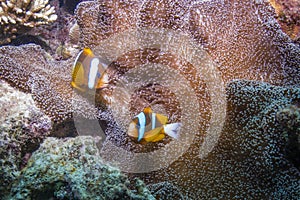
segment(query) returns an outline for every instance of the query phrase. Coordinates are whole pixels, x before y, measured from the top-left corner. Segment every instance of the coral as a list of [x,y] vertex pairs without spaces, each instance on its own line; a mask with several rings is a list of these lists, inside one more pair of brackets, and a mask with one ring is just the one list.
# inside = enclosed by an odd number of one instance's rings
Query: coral
[[162,183],[151,184],[147,186],[151,192],[151,193],[155,198],[156,199],[161,199],[159,200],[168,199],[172,199],[181,200],[185,199],[184,197],[177,187],[176,187],[172,184],[168,182],[160,182]]
[[51,120],[46,116],[36,107],[31,95],[20,92],[12,88],[6,82],[0,81],[0,110],[1,114],[0,119],[0,174],[1,177],[0,190],[1,195],[5,194],[9,189],[12,183],[17,177],[22,166],[26,164],[28,157],[33,151],[37,149],[39,145],[46,136],[49,135],[51,127]]
[[277,120],[289,131],[297,132],[300,131],[299,129],[300,125],[300,108],[296,105],[292,105],[285,108],[284,108],[277,113]]
[[[290,41],[280,30],[279,26],[275,23],[273,13],[268,5],[264,3],[256,3],[251,1],[246,3],[239,2],[233,5],[230,1],[226,2],[211,1],[199,2],[189,7],[192,3],[188,1],[184,3],[174,2],[174,8],[168,8],[168,1],[160,1],[160,12],[170,12],[161,19],[169,23],[155,22],[151,14],[150,10],[158,9],[155,5],[145,2],[142,7],[139,2],[118,1],[98,3],[97,1],[80,2],[76,14],[81,33],[80,46],[94,47],[110,36],[138,26],[148,26],[152,27],[163,26],[185,32],[203,46],[217,63],[225,82],[235,79],[242,78],[253,80],[261,80],[276,84],[289,85],[299,84],[299,48]],[[1,47],[1,64],[0,78],[5,80],[17,87],[33,93],[34,98],[41,106],[44,111],[56,122],[70,117],[73,109],[70,104],[72,94],[69,79],[72,65],[71,60],[59,62],[54,62],[44,59],[45,53],[40,48],[30,45],[19,47]],[[33,79],[38,79],[39,87],[34,90],[30,89]],[[117,61],[129,56],[134,60],[139,52],[133,54],[126,54]],[[113,46],[127,42],[125,40],[107,44]],[[201,16],[206,16],[203,25],[197,23]],[[177,59],[169,61],[171,65],[176,65]],[[78,111],[84,110],[85,105],[79,105]],[[183,19],[176,17],[177,10]],[[128,61],[123,68],[129,65],[131,61]],[[165,58],[161,58],[160,62],[164,62]],[[189,72],[183,72],[189,76]],[[47,105],[41,105],[47,101]],[[30,76],[31,82],[27,80]],[[75,54],[71,53],[74,59]]]
[[[27,35],[30,35],[38,38],[42,38],[47,44],[48,49],[41,45],[45,50],[52,55],[56,55],[57,57],[54,56],[55,59],[59,60],[64,57],[61,52],[57,52],[56,50],[60,47],[62,46],[68,49],[72,49],[73,47],[69,42],[69,30],[75,22],[76,21],[74,16],[68,12],[66,10],[64,6],[61,6],[59,0],[54,0],[50,3],[55,7],[56,13],[58,17],[56,21],[46,26],[41,26],[35,27],[28,32]],[[25,40],[23,44],[27,44]],[[18,37],[16,40],[20,39]],[[68,2],[72,2],[74,1],[70,1]],[[63,59],[67,59],[66,57]]]
[[[165,187],[180,191],[185,198],[194,199],[299,199],[300,174],[295,165],[287,159],[285,152],[286,142],[285,136],[287,128],[275,119],[278,112],[290,105],[297,106],[295,102],[299,99],[300,67],[299,47],[281,30],[275,18],[275,11],[267,1],[235,1],[227,0],[205,1],[173,1],[169,0],[151,1],[116,1],[95,1],[81,2],[75,11],[80,33],[79,45],[91,47],[96,53],[112,62],[107,71],[112,87],[103,89],[111,103],[108,111],[90,108],[90,104],[81,97],[74,94],[70,86],[71,61],[52,61],[39,47],[32,45],[0,48],[0,79],[4,79],[14,86],[32,94],[39,106],[56,122],[71,117],[73,111],[80,112],[87,118],[104,120],[108,123],[105,128],[106,140],[101,149],[101,158],[121,164],[120,168],[134,176],[139,177],[148,184],[166,183]],[[182,121],[184,139],[176,143],[167,137],[161,142],[148,145],[136,144],[126,137],[126,123],[146,105],[169,116],[171,122]],[[151,34],[151,29],[168,30]],[[224,93],[223,83],[228,84],[226,97]],[[206,156],[202,156],[207,147],[211,147]],[[218,136],[206,141],[206,137],[210,135]],[[136,155],[142,162],[133,162]],[[159,167],[147,172],[149,166]],[[145,32],[134,32],[144,28]],[[209,122],[217,116],[213,124]],[[72,103],[75,96],[77,104]],[[160,36],[165,38],[156,41]],[[193,63],[193,58],[199,62]],[[226,118],[224,127],[221,126]],[[208,130],[213,130],[211,135]]]
[[284,135],[287,142],[286,152],[287,156],[298,169],[300,169],[300,160],[299,156],[300,152],[300,113],[299,102],[300,99],[298,99],[298,102],[295,102],[296,105],[290,105],[282,109],[277,112],[276,117],[277,120],[281,125],[284,131]]
[[[76,12],[77,22],[80,28],[80,44],[91,47],[95,52],[111,61],[119,73],[116,77],[115,70],[109,71],[112,85],[117,85],[109,91],[110,101],[115,103],[114,118],[108,121],[117,120],[106,131],[112,144],[103,147],[104,158],[122,162],[123,169],[133,173],[153,165],[162,168],[153,172],[138,174],[146,183],[168,182],[173,183],[183,194],[186,198],[197,199],[260,199],[275,198],[297,199],[300,182],[299,170],[286,157],[285,152],[286,142],[284,138],[284,130],[276,120],[276,113],[282,108],[292,103],[299,95],[299,89],[289,89],[288,86],[298,87],[300,82],[299,63],[300,48],[281,30],[275,18],[275,11],[267,1],[174,1],[163,0],[159,1],[92,1],[79,3]],[[175,122],[181,120],[184,125],[184,133],[195,136],[193,143],[183,155],[167,167],[163,163],[184,148],[187,143],[185,139],[178,146],[167,140],[152,146],[144,146],[135,144],[126,138],[125,121],[139,112],[136,111],[148,105],[155,106],[158,105]],[[209,87],[207,82],[203,81],[208,74],[200,70],[204,68],[203,62],[209,60],[209,56],[220,72],[224,82],[228,84],[228,99],[217,96],[219,109],[227,100],[226,121],[216,145],[206,158],[199,157],[204,138],[208,135],[207,127],[213,129],[219,126],[219,121],[212,125],[208,123],[213,114],[222,115],[212,110],[210,101],[214,95],[206,93]],[[172,31],[184,34],[191,38],[196,46],[200,46],[207,54],[201,51],[195,54],[185,41],[176,38]],[[149,32],[156,28],[167,29],[170,37],[156,41],[157,36]],[[189,57],[202,57],[202,63],[195,64],[187,61]],[[125,96],[121,89],[130,91],[128,100],[124,100],[119,96]],[[212,90],[220,89],[223,84],[212,83]],[[137,157],[140,152],[150,154],[149,158]],[[231,83],[235,79],[256,80],[254,81],[238,81]],[[147,31],[135,33],[138,29],[147,28]],[[121,153],[115,146],[128,150]],[[178,55],[176,49],[184,49],[182,54]],[[144,163],[137,166],[134,161],[135,155],[139,163]],[[162,87],[151,84],[163,82]],[[176,39],[177,45],[172,43],[172,36]],[[161,30],[157,35],[165,35]],[[188,109],[183,109],[183,105],[188,105]],[[189,85],[193,90],[186,90]],[[182,76],[176,77],[176,72]],[[163,148],[168,150],[159,152]],[[123,87],[117,84],[121,82]],[[261,81],[268,83],[254,82]]]
[[[135,180],[135,183],[130,183],[127,177],[116,168],[105,164],[99,155],[99,150],[93,137],[85,136],[81,136],[74,138],[59,139],[53,138],[47,138],[38,150],[34,152],[27,165],[22,171],[12,190],[12,195],[13,199],[47,199],[51,198],[60,199],[144,199],[154,199],[143,183],[139,180]],[[134,190],[129,190],[130,185]]]
[[0,11],[0,18],[1,32],[0,44],[9,43],[16,35],[27,31],[31,28],[44,24],[51,23],[57,19],[57,15],[54,15],[55,11],[54,7],[49,5],[47,0],[1,0]]
[[275,9],[277,15],[277,19],[280,25],[284,32],[288,34],[293,40],[300,42],[300,17],[299,13],[300,5],[299,1],[295,0],[290,0],[286,1],[282,0],[268,0]]

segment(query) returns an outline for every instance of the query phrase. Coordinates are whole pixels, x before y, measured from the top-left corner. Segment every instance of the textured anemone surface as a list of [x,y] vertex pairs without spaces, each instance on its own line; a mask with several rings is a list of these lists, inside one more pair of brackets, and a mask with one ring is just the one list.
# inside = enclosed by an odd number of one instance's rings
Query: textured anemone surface
[[[219,65],[224,81],[241,78],[264,81],[276,84],[287,84],[292,85],[299,84],[299,61],[300,55],[299,47],[293,43],[291,39],[281,31],[280,27],[275,18],[275,11],[267,1],[256,1],[252,0],[247,2],[226,0],[227,1],[190,1],[192,0],[178,1],[161,0],[156,2],[148,1],[90,1],[80,3],[77,9],[77,18],[81,33],[81,41],[84,46],[88,46],[94,48],[107,42],[106,38],[116,37],[126,30],[134,30],[140,27],[145,27],[153,29],[158,28],[164,28],[170,30],[174,30],[179,33],[185,33],[199,45],[205,49]],[[123,37],[124,41],[120,38],[109,44],[118,48],[120,44],[125,42],[129,38]],[[187,48],[185,45],[181,48]]]
[[[59,199],[93,199],[97,200],[106,199],[136,199],[143,200],[154,199],[142,181],[136,179],[134,183],[130,183],[127,177],[116,168],[105,164],[99,155],[99,150],[96,145],[94,138],[90,137],[79,136],[75,138],[58,139],[49,137],[44,142],[38,150],[31,157],[27,166],[22,171],[12,190],[10,198],[17,199],[48,199],[52,198]],[[129,190],[129,186],[133,188],[133,190]]]
[[[14,86],[32,94],[39,106],[55,121],[70,118],[73,111],[77,111],[88,118],[97,118],[107,123],[97,129],[104,131],[106,136],[98,152],[104,160],[113,163],[133,177],[139,177],[148,184],[156,197],[163,199],[181,198],[198,199],[299,199],[300,176],[297,161],[286,154],[287,145],[286,134],[298,130],[297,113],[299,105],[299,65],[300,61],[299,48],[289,37],[282,32],[275,18],[275,11],[266,0],[245,2],[228,0],[206,1],[171,1],[167,0],[153,1],[88,1],[78,4],[76,15],[80,33],[79,45],[93,48],[95,54],[111,62],[107,70],[109,87],[95,91],[95,99],[88,101],[73,92],[70,85],[71,73],[71,60],[58,62],[50,59],[42,49],[34,45],[0,48],[0,77]],[[182,122],[181,136],[178,141],[167,136],[160,142],[144,144],[139,143],[126,136],[127,127],[132,118],[148,105],[156,112],[168,116],[170,123]],[[95,110],[92,105],[99,96],[107,105],[105,110],[99,107]],[[88,126],[81,133],[87,135],[86,130],[94,126]],[[285,108],[293,108],[286,112]]]
[[299,171],[296,167],[285,155],[286,143],[285,136],[285,132],[288,126],[283,126],[276,118],[277,112],[289,105],[298,105],[300,96],[300,90],[273,86],[265,83],[246,81],[236,81],[229,84],[227,88],[228,102],[228,113],[225,125],[217,145],[207,157],[201,159],[198,155],[198,144],[195,142],[185,154],[166,169],[146,174],[140,175],[148,183],[158,182],[162,180],[172,183],[179,188],[183,196],[193,199],[277,199],[299,199],[300,175]]
[[[38,106],[54,121],[60,121],[71,117],[73,111],[77,110],[82,113],[87,113],[87,117],[93,118],[93,111],[89,104],[73,92],[70,83],[70,77],[72,64],[70,60],[66,61],[56,61],[38,45],[29,44],[16,47],[12,46],[5,46],[1,47],[0,64],[0,75],[1,79],[5,80],[12,85],[27,93],[31,93]],[[81,102],[78,104],[75,102]]]
[[36,107],[31,95],[22,93],[11,87],[6,82],[0,81],[0,110],[1,114],[0,119],[0,169],[1,182],[0,187],[1,195],[4,195],[9,189],[12,183],[20,173],[21,168],[27,163],[28,157],[33,151],[37,149],[42,140],[50,134],[51,126],[50,118],[43,113]]
[[[122,170],[133,172],[143,172],[143,180],[153,183],[167,181],[179,188],[185,197],[196,199],[222,198],[227,199],[252,198],[262,199],[269,198],[299,198],[299,172],[292,162],[285,158],[285,130],[278,123],[275,118],[277,111],[299,99],[299,90],[272,86],[265,83],[243,81],[231,83],[234,79],[243,79],[267,82],[274,85],[279,85],[287,87],[300,85],[299,77],[300,49],[289,37],[282,32],[275,18],[275,11],[267,1],[174,1],[162,0],[160,1],[92,1],[80,3],[76,12],[82,45],[95,49],[96,55],[105,57],[118,72],[108,70],[111,86],[109,91],[101,91],[111,105],[112,114],[116,122],[107,127],[108,140],[102,148],[103,157],[114,162],[120,161]],[[184,138],[178,143],[165,139],[161,143],[144,145],[136,144],[126,138],[126,124],[142,108],[149,105],[154,107],[157,112],[167,114],[174,122],[182,121]],[[227,89],[227,99],[221,95],[223,83],[230,83]],[[222,128],[223,112],[226,117],[226,122]],[[150,168],[156,172],[144,172]],[[228,108],[223,111],[224,103]]]

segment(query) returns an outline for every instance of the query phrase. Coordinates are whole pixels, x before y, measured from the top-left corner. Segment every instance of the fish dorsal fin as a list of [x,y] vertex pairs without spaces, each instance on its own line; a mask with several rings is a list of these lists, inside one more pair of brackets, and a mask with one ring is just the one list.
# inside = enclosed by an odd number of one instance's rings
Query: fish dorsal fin
[[152,113],[152,109],[149,107],[145,107],[147,108],[144,108],[143,112],[146,114],[151,114]]

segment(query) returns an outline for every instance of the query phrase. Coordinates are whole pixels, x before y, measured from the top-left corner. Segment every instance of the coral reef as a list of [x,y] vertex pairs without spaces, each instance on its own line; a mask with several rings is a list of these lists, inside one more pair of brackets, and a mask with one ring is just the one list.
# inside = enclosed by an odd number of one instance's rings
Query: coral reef
[[1,196],[8,192],[12,182],[15,180],[18,175],[21,168],[25,165],[31,153],[36,150],[45,137],[49,135],[51,127],[51,120],[36,107],[31,95],[20,92],[12,88],[6,82],[0,81],[0,111],[1,113],[0,120],[0,174],[1,178],[0,189]]
[[48,0],[1,0],[0,11],[0,26],[1,24],[0,32],[1,30],[0,44],[8,43],[15,38],[17,34],[23,33],[34,27],[44,24],[47,24],[55,21],[57,18],[54,7],[48,4]]
[[300,166],[300,156],[299,158],[300,152],[300,109],[299,105],[300,101],[300,96],[295,103],[294,101],[294,105],[290,105],[282,109],[277,112],[276,117],[277,120],[281,125],[284,131],[284,135],[287,142],[286,152],[287,156],[295,165],[299,170]]
[[[12,190],[12,199],[48,199],[52,198],[59,199],[140,199],[154,199],[144,184],[136,178],[135,183],[130,183],[127,177],[116,168],[105,164],[99,155],[99,151],[94,138],[90,137],[79,136],[75,138],[58,139],[52,138],[47,138],[38,150],[31,157],[27,166],[23,169],[19,178],[16,182]],[[134,190],[129,190],[130,186]]]
[[185,198],[184,197],[177,187],[176,188],[173,184],[166,182],[160,182],[162,183],[151,184],[147,186],[151,192],[151,193],[155,198],[156,199],[164,200],[165,198],[166,200],[169,199],[184,200]]
[[[27,38],[29,35],[44,40],[47,44],[47,46],[36,43],[40,45],[57,60],[61,60],[61,59],[65,60],[71,57],[67,54],[73,55],[77,53],[73,51],[76,46],[70,45],[69,35],[69,31],[72,26],[76,21],[74,15],[67,11],[64,5],[61,5],[58,0],[51,1],[51,3],[55,8],[58,17],[56,21],[46,26],[40,26],[32,28],[27,34]],[[13,43],[21,37],[16,38],[18,39],[11,41]],[[27,44],[25,39],[22,44]],[[71,3],[72,1],[68,1]]]
[[[106,141],[101,150],[102,159],[109,159],[116,155],[116,162],[121,162],[123,169],[141,169],[157,163],[160,168],[151,172],[137,173],[131,170],[131,176],[139,177],[152,187],[155,196],[168,198],[167,189],[173,190],[170,198],[209,199],[299,199],[300,176],[297,163],[290,160],[286,153],[287,140],[285,136],[298,127],[290,128],[292,123],[286,119],[292,119],[299,106],[300,62],[300,49],[281,29],[275,18],[275,11],[267,1],[233,1],[229,0],[205,1],[181,1],[161,0],[156,2],[152,1],[93,1],[81,2],[77,8],[76,15],[80,33],[79,45],[91,47],[101,56],[112,62],[107,72],[114,88],[107,91],[115,104],[109,108],[113,111],[104,111],[100,108],[94,108],[87,100],[73,92],[70,83],[72,59],[64,61],[55,61],[39,47],[35,45],[26,45],[18,47],[0,47],[0,79],[6,80],[13,86],[31,94],[38,105],[56,122],[72,118],[73,112],[77,112],[87,118],[105,120],[107,124],[105,132],[107,136]],[[147,103],[168,116],[171,122],[182,121],[186,140],[176,143],[168,138],[151,146],[136,144],[126,137],[126,120],[130,120]],[[47,187],[41,188],[37,193],[31,192],[31,186],[43,182],[44,176],[36,173],[37,181],[22,187],[21,177],[14,192],[15,198],[21,193],[25,195],[41,195],[43,190],[47,194],[56,195],[71,194],[73,185],[68,182],[72,174],[70,166],[68,180],[60,179],[62,186],[56,185],[57,189],[47,192]],[[223,130],[217,139],[205,141],[209,130],[219,128]],[[24,169],[22,178],[29,180],[26,173],[30,174],[34,166],[39,167],[40,163],[33,162]],[[215,144],[207,155],[201,158],[204,140],[206,145]],[[149,30],[158,29],[168,30],[168,34],[149,34]],[[130,163],[133,154],[139,154],[144,162]],[[168,165],[163,164],[183,149],[182,153]],[[64,167],[53,155],[56,165],[52,164],[53,168]],[[83,169],[83,175],[91,169],[76,165],[75,169]],[[214,116],[222,116],[213,125],[209,122]],[[223,83],[227,84],[227,96],[219,95],[224,92]],[[224,114],[226,117],[225,126],[220,128]],[[195,64],[189,58],[198,59],[202,61]],[[166,36],[165,40],[154,40],[162,35]],[[145,28],[145,32],[133,32]],[[199,51],[192,52],[195,45]],[[192,44],[188,43],[185,37],[189,38]],[[121,91],[133,92],[128,95]],[[74,35],[76,43],[79,36]],[[61,142],[55,139],[55,145]],[[88,195],[92,195],[92,191],[87,191]],[[227,105],[227,110],[220,109]],[[151,153],[152,157],[143,156]],[[285,111],[290,105],[292,109]],[[177,37],[178,31],[182,37]],[[73,159],[76,164],[79,159]],[[87,184],[82,181],[77,184]],[[165,146],[169,151],[164,151]],[[81,153],[77,158],[81,159]]]
[[277,15],[277,19],[280,25],[284,32],[288,34],[293,40],[299,43],[300,41],[300,17],[299,13],[300,7],[300,2],[296,0],[268,0],[275,9]]

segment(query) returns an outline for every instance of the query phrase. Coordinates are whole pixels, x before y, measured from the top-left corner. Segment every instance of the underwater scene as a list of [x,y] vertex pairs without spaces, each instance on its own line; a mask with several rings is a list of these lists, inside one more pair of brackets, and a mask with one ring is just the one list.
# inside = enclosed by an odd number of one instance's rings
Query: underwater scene
[[210,200],[230,200],[234,199],[253,200],[300,200],[300,0],[0,0],[0,200]]

